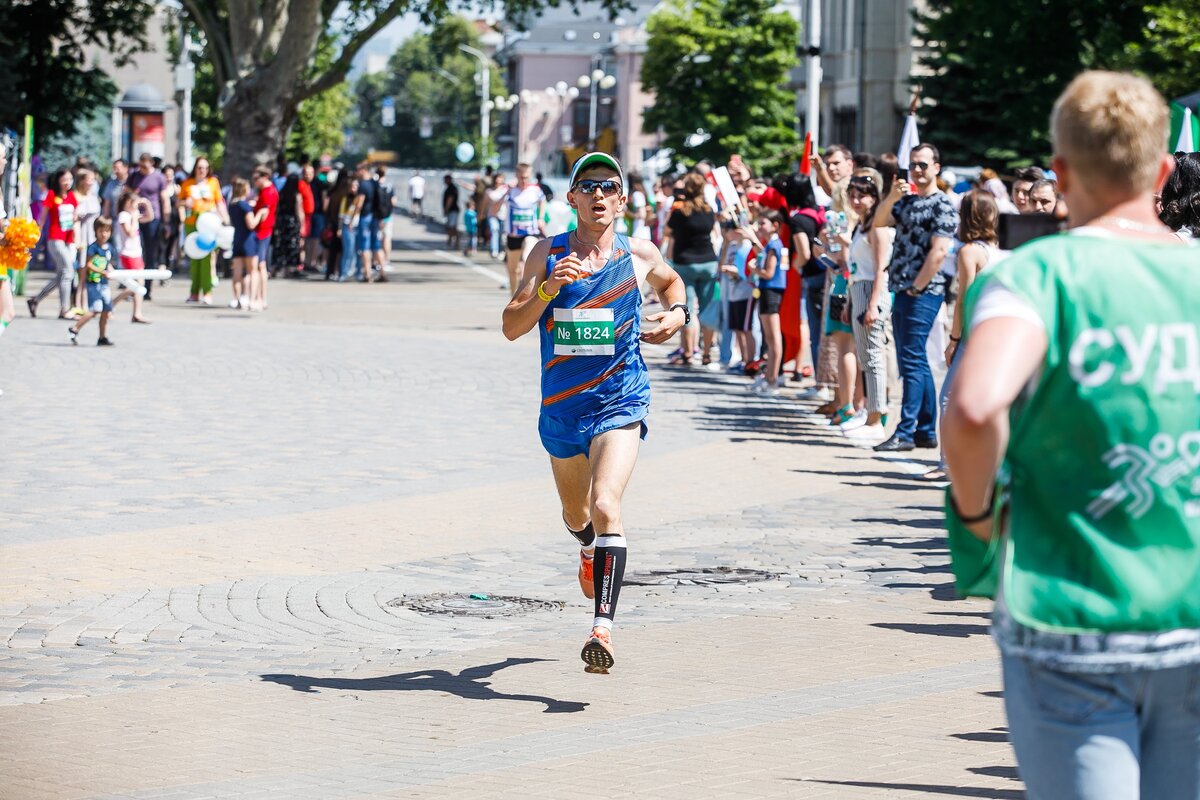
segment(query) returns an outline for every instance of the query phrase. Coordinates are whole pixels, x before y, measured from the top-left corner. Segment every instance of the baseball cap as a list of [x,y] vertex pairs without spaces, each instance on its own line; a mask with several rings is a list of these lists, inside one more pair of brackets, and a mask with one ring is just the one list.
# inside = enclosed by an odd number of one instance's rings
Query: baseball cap
[[571,171],[569,186],[574,186],[580,173],[589,168],[601,166],[617,171],[623,190],[625,186],[625,182],[623,169],[615,157],[603,152],[589,152],[577,160]]

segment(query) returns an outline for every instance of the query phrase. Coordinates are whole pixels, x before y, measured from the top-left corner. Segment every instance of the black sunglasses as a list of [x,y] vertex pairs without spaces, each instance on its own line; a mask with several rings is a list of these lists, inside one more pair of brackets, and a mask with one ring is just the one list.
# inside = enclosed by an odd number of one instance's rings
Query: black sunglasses
[[572,190],[586,194],[593,194],[598,187],[604,196],[608,197],[617,194],[621,191],[622,187],[620,182],[613,180],[599,180],[585,179],[576,182]]
[[913,168],[923,171],[928,170],[932,163],[928,162],[915,161],[910,163],[910,169]]

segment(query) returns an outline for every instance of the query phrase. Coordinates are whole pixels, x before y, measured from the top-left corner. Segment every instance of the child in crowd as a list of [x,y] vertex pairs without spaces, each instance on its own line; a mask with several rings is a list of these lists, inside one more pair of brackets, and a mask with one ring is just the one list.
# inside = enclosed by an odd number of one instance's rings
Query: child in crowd
[[[145,270],[140,225],[153,221],[153,210],[148,199],[140,196],[137,191],[127,189],[119,196],[117,224],[122,237],[119,260],[121,270]],[[124,288],[110,304],[114,307],[124,300],[132,298],[132,323],[149,324],[142,316],[143,294],[132,289]],[[86,285],[90,285],[89,279],[92,273],[85,263],[86,273],[83,278]]]
[[77,344],[77,337],[82,327],[96,315],[100,316],[98,346],[109,346],[113,344],[107,337],[107,328],[112,309],[112,300],[108,279],[117,260],[117,254],[110,240],[112,233],[112,218],[101,216],[94,222],[95,240],[86,250],[86,263],[87,275],[86,279],[87,309],[85,314],[69,327],[70,340],[73,345]]
[[756,377],[752,389],[757,394],[776,395],[783,351],[782,331],[780,323],[780,312],[787,279],[787,262],[779,232],[784,223],[784,217],[775,209],[765,209],[758,215],[757,236],[763,247],[751,275],[758,279],[759,300],[758,309],[763,338],[767,348],[767,366]]
[[476,248],[476,244],[478,228],[478,218],[475,201],[473,198],[466,201],[466,210],[463,218],[466,237],[466,246],[464,250],[464,255],[472,255]]
[[250,309],[250,287],[255,275],[257,259],[259,250],[256,236],[253,235],[264,212],[255,212],[249,201],[250,189],[248,181],[242,178],[235,178],[232,182],[232,188],[229,205],[231,222],[234,231],[232,252],[233,290],[234,297],[229,304],[231,308]]
[[754,282],[749,273],[754,263],[753,240],[740,229],[731,232],[728,237],[721,268],[722,278],[721,292],[727,301],[729,327],[735,334],[742,362],[738,367],[738,372],[744,372],[757,358],[757,348],[754,332],[754,319],[756,314],[757,304]]

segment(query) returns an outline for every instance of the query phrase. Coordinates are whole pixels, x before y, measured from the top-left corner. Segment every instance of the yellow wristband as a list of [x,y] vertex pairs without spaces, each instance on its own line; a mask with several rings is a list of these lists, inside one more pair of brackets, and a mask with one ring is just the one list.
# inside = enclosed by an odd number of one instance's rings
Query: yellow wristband
[[546,302],[552,302],[559,294],[550,295],[545,292],[546,281],[544,281],[537,287],[537,294],[540,299]]

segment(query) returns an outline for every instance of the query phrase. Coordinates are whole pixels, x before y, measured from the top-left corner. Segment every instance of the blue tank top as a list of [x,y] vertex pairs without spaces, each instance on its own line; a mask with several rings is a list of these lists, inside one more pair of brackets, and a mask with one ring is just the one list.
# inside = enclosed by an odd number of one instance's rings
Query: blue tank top
[[[651,397],[648,372],[640,351],[640,325],[642,298],[627,237],[618,233],[615,238],[613,253],[605,266],[588,277],[562,287],[558,295],[547,307],[539,323],[542,364],[542,413],[556,417],[577,417],[596,412],[611,404],[648,404]],[[555,311],[567,309],[611,309],[613,318],[612,354],[599,355],[570,355],[555,351]],[[555,262],[569,252],[569,232],[554,236],[546,266],[546,276],[550,275]]]
[[758,259],[760,269],[764,267],[766,259],[768,253],[774,253],[776,257],[776,270],[770,279],[758,278],[758,288],[768,288],[782,290],[786,289],[787,281],[787,264],[784,263],[782,242],[777,235],[768,242],[765,249],[760,252]]

